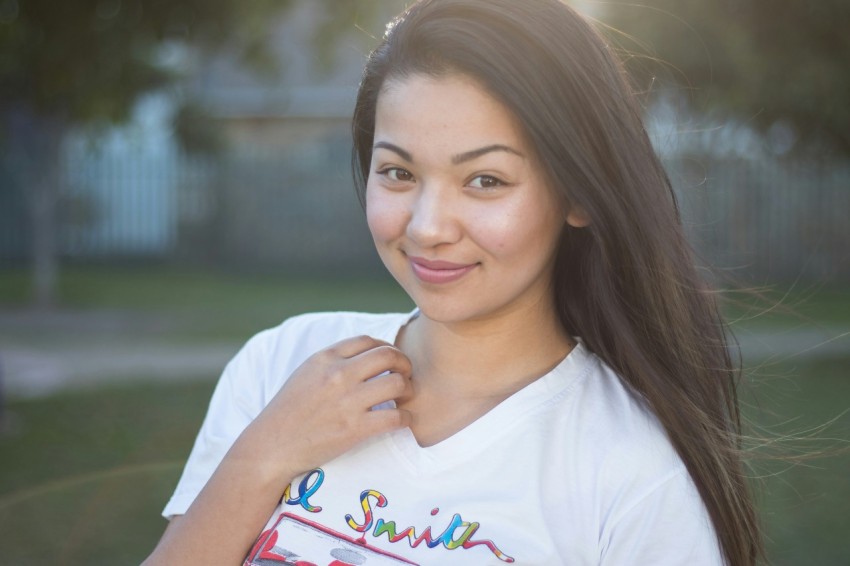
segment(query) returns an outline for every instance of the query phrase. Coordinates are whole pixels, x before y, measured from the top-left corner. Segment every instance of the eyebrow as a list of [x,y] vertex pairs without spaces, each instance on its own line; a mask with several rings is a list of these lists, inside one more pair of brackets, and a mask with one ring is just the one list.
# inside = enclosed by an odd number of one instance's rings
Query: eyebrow
[[[509,146],[501,144],[494,144],[455,155],[451,159],[452,165],[458,165],[465,162],[473,160],[488,153],[496,151],[503,151],[525,158],[525,155]],[[394,144],[388,142],[380,141],[374,144],[373,149],[383,148],[392,151],[397,154],[405,160],[412,163],[414,161],[411,153]]]
[[412,163],[413,161],[412,155],[407,151],[394,144],[388,142],[378,141],[373,146],[373,150],[381,148],[389,150],[394,152],[400,156],[405,160]]
[[496,151],[504,151],[518,156],[524,158],[525,156],[520,152],[508,146],[500,144],[494,144],[452,156],[452,164],[456,165],[473,160],[488,153]]

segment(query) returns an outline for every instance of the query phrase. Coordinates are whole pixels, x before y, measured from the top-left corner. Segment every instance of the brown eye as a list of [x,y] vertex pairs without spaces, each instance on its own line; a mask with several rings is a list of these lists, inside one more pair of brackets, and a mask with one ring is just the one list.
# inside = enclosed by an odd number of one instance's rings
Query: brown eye
[[488,175],[481,175],[476,177],[469,183],[471,187],[481,189],[494,189],[505,184],[499,179],[495,177]]
[[411,173],[405,170],[400,168],[393,167],[378,171],[378,173],[385,176],[389,179],[393,181],[404,182],[408,182],[414,179]]

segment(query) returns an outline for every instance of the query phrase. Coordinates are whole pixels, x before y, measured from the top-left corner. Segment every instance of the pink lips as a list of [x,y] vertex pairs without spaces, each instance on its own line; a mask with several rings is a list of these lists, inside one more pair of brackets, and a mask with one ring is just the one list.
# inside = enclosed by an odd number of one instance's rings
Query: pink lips
[[439,284],[452,282],[461,278],[477,266],[477,263],[469,264],[460,264],[438,260],[429,260],[419,257],[410,256],[409,258],[413,272],[423,282]]

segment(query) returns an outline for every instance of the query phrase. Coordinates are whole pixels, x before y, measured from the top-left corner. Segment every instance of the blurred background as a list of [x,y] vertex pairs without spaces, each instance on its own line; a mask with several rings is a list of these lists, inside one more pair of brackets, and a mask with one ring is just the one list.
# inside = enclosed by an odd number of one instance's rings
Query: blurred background
[[[314,310],[407,310],[413,305],[385,274],[374,251],[350,178],[350,116],[362,65],[388,20],[406,4],[396,0],[70,0],[0,0],[0,564],[135,564],[151,550],[166,523],[158,515],[176,483],[221,368],[249,336],[294,314]],[[752,436],[779,439],[768,446],[752,441],[752,468],[773,564],[850,564],[845,524],[850,511],[850,338],[850,34],[850,2],[644,0],[641,5],[574,1],[573,6],[596,21],[627,64],[645,107],[648,128],[674,183],[689,236],[709,276],[723,290],[745,365],[742,397]]]

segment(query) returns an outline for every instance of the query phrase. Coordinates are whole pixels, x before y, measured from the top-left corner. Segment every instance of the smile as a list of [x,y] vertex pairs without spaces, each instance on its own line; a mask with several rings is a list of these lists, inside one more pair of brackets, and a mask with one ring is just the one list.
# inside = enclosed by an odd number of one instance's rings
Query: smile
[[409,257],[412,270],[416,277],[421,281],[428,283],[441,284],[453,282],[461,278],[476,267],[478,263],[468,264],[460,264],[444,261],[426,260],[428,259],[417,257]]

